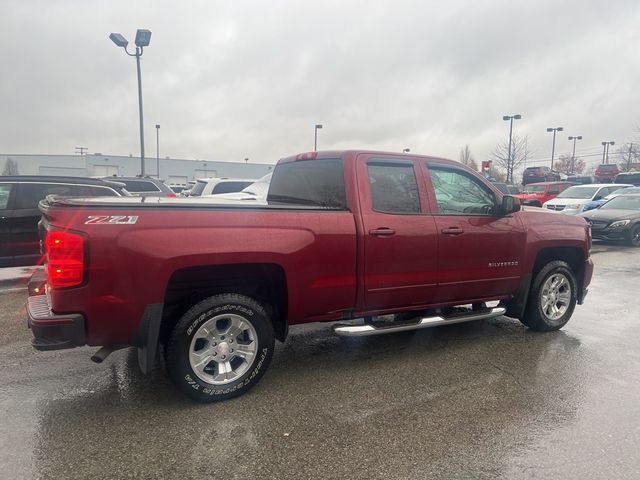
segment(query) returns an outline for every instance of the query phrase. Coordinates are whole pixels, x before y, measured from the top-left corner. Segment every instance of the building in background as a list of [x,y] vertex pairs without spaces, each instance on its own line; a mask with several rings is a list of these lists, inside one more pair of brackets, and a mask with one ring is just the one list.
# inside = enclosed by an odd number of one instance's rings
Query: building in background
[[[114,176],[137,176],[140,172],[140,157],[111,155],[104,155],[99,153],[80,155],[60,155],[0,154],[0,174],[9,168],[13,174],[26,175],[54,175],[92,177]],[[187,181],[208,177],[259,178],[270,172],[275,164],[267,164],[242,162],[198,160],[160,158],[160,177],[169,185],[186,185]],[[157,178],[157,167],[156,158],[147,158],[145,168],[147,175]]]

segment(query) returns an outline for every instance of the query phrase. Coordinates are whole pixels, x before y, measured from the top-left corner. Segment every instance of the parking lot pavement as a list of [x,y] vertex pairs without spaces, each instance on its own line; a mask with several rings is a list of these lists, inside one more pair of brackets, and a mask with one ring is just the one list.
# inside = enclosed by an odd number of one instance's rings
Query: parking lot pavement
[[134,350],[117,351],[100,366],[90,363],[91,347],[57,352],[35,352],[30,346],[22,308],[24,290],[0,294],[0,414],[0,469],[2,478],[347,478],[351,479],[440,478],[640,478],[640,371],[639,292],[640,250],[614,245],[595,244],[593,252],[596,268],[588,299],[562,331],[543,334],[528,332],[519,322],[505,318],[380,337],[342,339],[331,335],[328,324],[294,328],[286,344],[278,346],[272,366],[258,386],[241,398],[218,404],[196,405],[175,392],[160,369],[148,378],[138,373]]

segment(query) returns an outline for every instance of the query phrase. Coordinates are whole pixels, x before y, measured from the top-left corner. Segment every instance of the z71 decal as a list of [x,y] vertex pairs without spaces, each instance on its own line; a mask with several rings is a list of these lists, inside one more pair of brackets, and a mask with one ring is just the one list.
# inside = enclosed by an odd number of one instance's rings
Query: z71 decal
[[106,215],[99,215],[97,216],[88,216],[84,224],[97,224],[120,225],[129,225],[134,224],[138,221],[138,216],[124,216],[114,215],[110,216]]

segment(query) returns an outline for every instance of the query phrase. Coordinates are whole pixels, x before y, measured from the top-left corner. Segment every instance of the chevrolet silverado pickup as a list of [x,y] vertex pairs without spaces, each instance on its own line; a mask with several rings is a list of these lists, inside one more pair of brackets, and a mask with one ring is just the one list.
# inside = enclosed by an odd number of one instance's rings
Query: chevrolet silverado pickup
[[273,355],[275,340],[285,341],[290,326],[311,322],[331,322],[334,333],[345,336],[374,335],[503,316],[518,319],[531,330],[548,331],[562,328],[585,297],[592,273],[590,228],[584,219],[537,209],[522,209],[513,196],[503,194],[481,176],[457,162],[426,156],[365,151],[309,152],[278,161],[264,203],[212,204],[206,199],[147,197],[77,199],[50,196],[41,202],[41,234],[46,267],[45,295],[30,295],[27,306],[28,323],[33,333],[33,346],[40,350],[71,348],[84,345],[101,347],[91,359],[99,363],[115,348],[137,346],[141,371],[150,372],[162,351],[168,374],[181,391],[197,401],[210,402],[241,395],[257,383],[266,370]]

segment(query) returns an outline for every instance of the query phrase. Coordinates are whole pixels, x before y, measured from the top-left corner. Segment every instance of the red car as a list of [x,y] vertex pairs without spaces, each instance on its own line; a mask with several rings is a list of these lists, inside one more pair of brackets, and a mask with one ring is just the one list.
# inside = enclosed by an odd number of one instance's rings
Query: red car
[[612,182],[615,178],[620,172],[619,167],[615,164],[602,164],[597,167],[594,175],[597,181],[601,183],[607,183]]
[[571,182],[541,182],[529,184],[524,187],[523,193],[516,195],[522,205],[541,207],[545,202],[554,198],[560,193],[573,185]]

